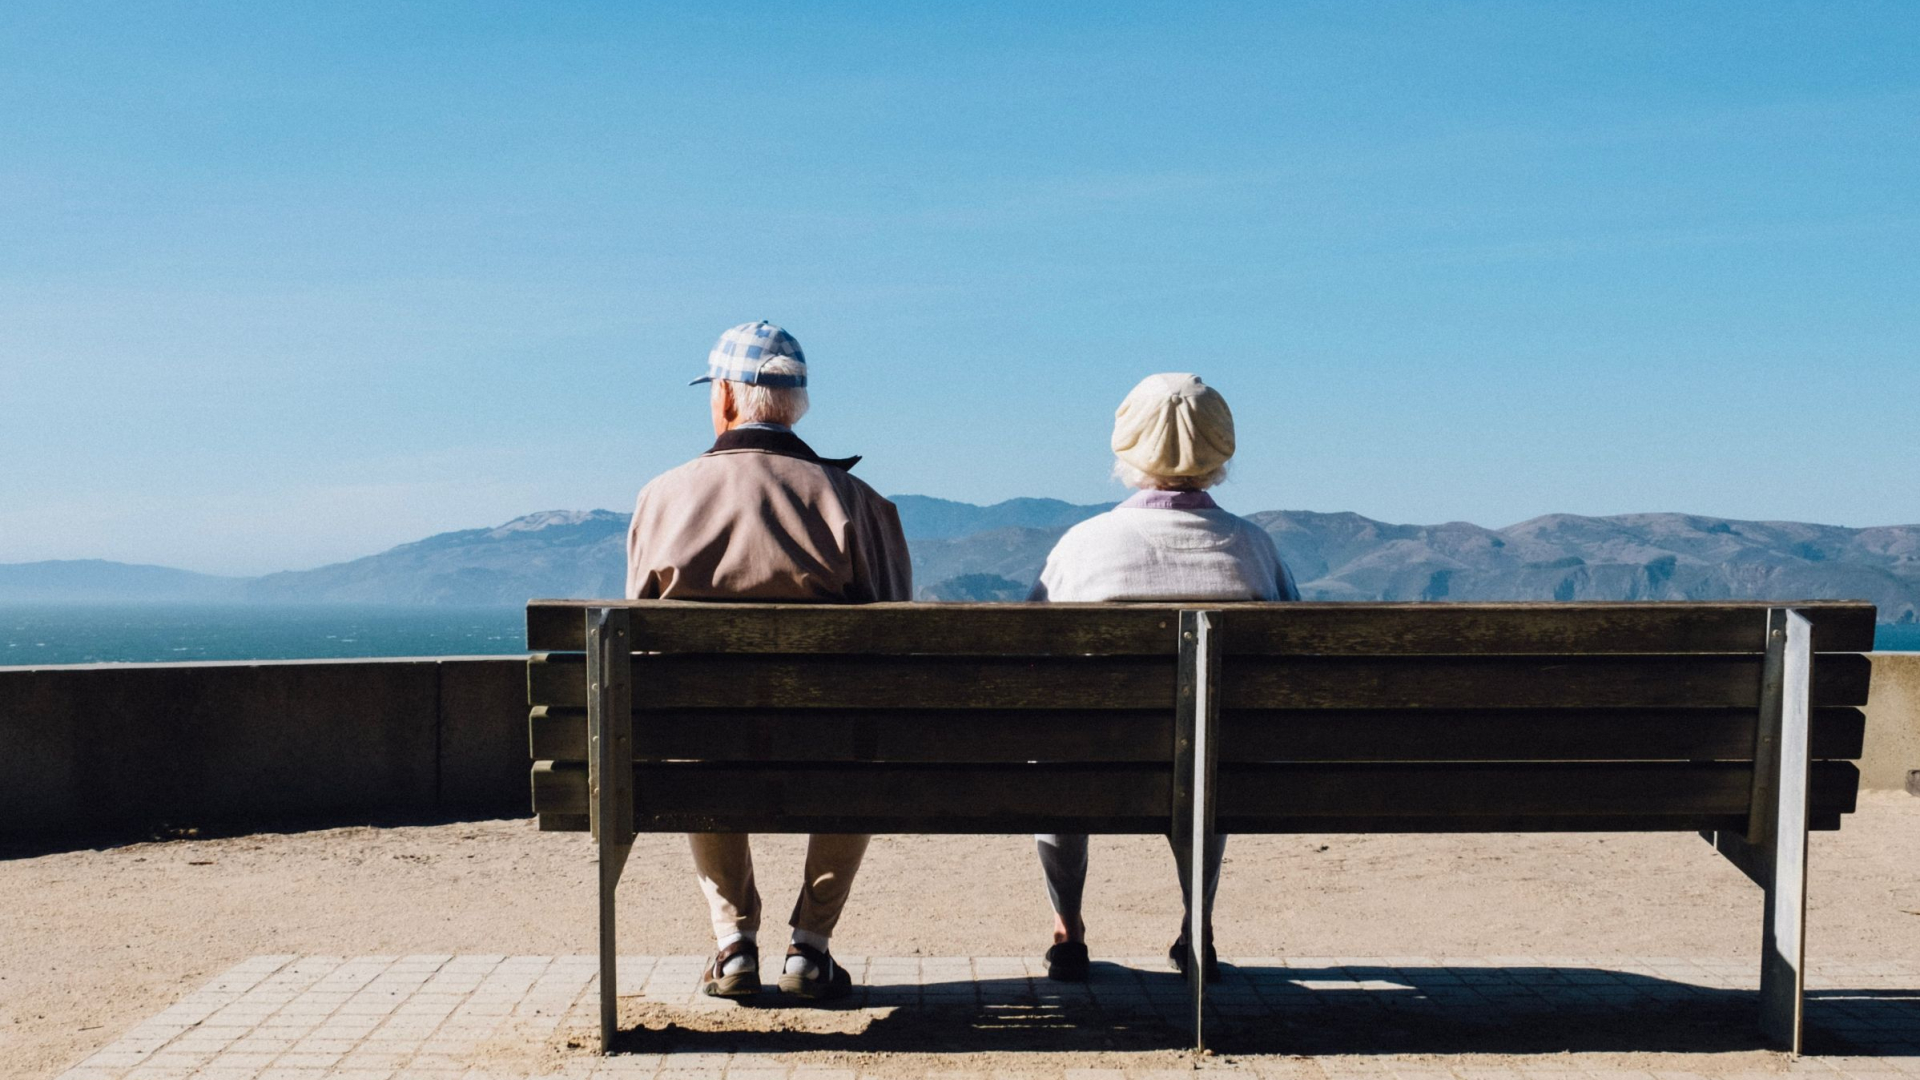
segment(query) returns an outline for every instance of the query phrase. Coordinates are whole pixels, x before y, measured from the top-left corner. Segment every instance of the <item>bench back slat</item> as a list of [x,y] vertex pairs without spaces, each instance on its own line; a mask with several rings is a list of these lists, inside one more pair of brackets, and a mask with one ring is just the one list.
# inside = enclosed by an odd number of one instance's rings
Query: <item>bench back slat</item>
[[[637,710],[699,707],[864,709],[1165,708],[1173,706],[1174,664],[1170,657],[819,656],[636,655],[633,688]],[[1758,655],[1695,655],[1308,657],[1227,656],[1223,664],[1223,708],[1542,708],[1574,702],[1590,707],[1656,708],[1757,707],[1762,661]],[[1813,690],[1815,707],[1864,705],[1871,665],[1862,656],[1827,653],[1814,663]],[[530,695],[534,703],[584,707],[587,691],[584,658],[576,654],[549,654],[530,663]]]
[[[640,761],[1015,763],[1033,761],[1166,763],[1174,730],[1167,710],[778,710],[682,709],[636,713],[635,756]],[[1752,760],[1757,714],[1748,709],[1299,710],[1225,710],[1220,729],[1232,732],[1219,751],[1223,762],[1293,761]],[[585,710],[542,706],[529,719],[533,760],[585,761],[588,748]],[[1815,709],[1811,719],[1811,755],[1817,759],[1854,759],[1861,754],[1865,716],[1856,708]]]
[[[741,654],[766,653],[1004,655],[1175,655],[1170,632],[1181,609],[1223,609],[1226,654],[1363,655],[1704,652],[1758,653],[1765,650],[1765,611],[1779,603],[1744,601],[1704,603],[1539,603],[1077,604],[956,604],[894,603],[853,606],[703,603],[663,601],[533,601],[528,610],[528,648],[535,652],[583,651],[583,612],[589,606],[629,606],[637,649],[670,652]],[[1816,652],[1870,651],[1875,619],[1870,605],[1830,601],[1794,602],[1813,621]]]

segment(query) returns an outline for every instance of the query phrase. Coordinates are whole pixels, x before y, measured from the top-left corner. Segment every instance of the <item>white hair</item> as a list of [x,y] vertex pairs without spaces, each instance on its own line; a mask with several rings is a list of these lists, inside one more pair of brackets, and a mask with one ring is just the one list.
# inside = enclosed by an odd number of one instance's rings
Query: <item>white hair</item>
[[[767,387],[738,382],[731,382],[740,423],[770,423],[793,426],[806,414],[811,404],[806,387]],[[774,358],[759,369],[763,375],[804,375],[806,367],[788,358]],[[721,393],[720,381],[713,383],[712,395]]]
[[1126,486],[1143,490],[1205,490],[1226,481],[1228,473],[1228,463],[1224,462],[1213,470],[1194,476],[1166,477],[1149,474],[1116,457],[1112,470],[1113,478]]

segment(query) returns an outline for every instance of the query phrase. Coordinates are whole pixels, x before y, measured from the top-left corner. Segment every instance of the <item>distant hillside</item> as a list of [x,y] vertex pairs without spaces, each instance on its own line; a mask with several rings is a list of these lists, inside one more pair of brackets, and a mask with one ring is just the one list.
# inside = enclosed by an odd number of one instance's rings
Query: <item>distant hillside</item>
[[1017,498],[986,506],[916,495],[890,496],[899,510],[904,532],[909,541],[957,539],[1004,528],[1062,529],[1111,508],[1115,504],[1077,505],[1054,499],[1034,498]]
[[409,605],[518,605],[533,597],[615,597],[623,595],[627,515],[599,510],[542,512],[518,518],[497,527],[444,533],[357,560],[311,570],[271,574],[248,582],[243,589],[246,600],[303,603],[385,603]]
[[1464,523],[1420,526],[1386,524],[1352,514],[1271,511],[1251,516],[1272,534],[1308,598],[1336,600],[1502,600],[1506,599],[1619,600],[1854,598],[1874,601],[1885,623],[1920,620],[1920,525],[1859,529],[1785,522],[1749,522],[1670,513],[1588,517],[1554,514],[1495,530]]
[[[1466,523],[1398,526],[1347,513],[1268,511],[1250,517],[1271,533],[1309,600],[1599,600],[1859,598],[1875,602],[1885,623],[1920,623],[1920,525],[1857,529],[1786,522],[1747,522],[1680,514],[1641,514],[1600,517],[1552,515],[1495,530]],[[0,566],[0,601],[203,600],[434,605],[517,605],[532,597],[613,597],[623,593],[626,515],[607,511],[549,511],[488,528],[442,534],[351,562],[253,579],[216,578],[159,568],[93,561]],[[941,600],[1023,599],[1055,541],[1069,526],[1108,508],[1024,498],[986,507],[916,496],[895,496],[910,539],[918,597]]]
[[25,603],[204,602],[233,601],[247,579],[212,576],[159,566],[118,563],[102,560],[61,560],[0,565],[0,602]]

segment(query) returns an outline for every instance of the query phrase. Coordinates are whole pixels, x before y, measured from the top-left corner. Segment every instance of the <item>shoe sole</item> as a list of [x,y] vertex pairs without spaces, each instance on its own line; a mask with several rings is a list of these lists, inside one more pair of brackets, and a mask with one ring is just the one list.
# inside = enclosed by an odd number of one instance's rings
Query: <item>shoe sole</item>
[[834,982],[824,984],[801,975],[784,975],[779,979],[778,986],[781,992],[812,1001],[835,1000],[850,995],[852,988],[850,984]]
[[723,998],[735,998],[751,996],[758,993],[762,988],[756,973],[742,973],[707,981],[702,988],[704,995]]
[[[1186,980],[1189,976],[1188,965],[1169,955],[1168,962],[1169,968]],[[1219,967],[1216,965],[1206,970],[1205,982],[1209,984],[1217,984],[1223,981],[1223,975]]]
[[1049,979],[1053,981],[1083,983],[1089,981],[1089,971],[1087,966],[1054,963],[1043,961]]

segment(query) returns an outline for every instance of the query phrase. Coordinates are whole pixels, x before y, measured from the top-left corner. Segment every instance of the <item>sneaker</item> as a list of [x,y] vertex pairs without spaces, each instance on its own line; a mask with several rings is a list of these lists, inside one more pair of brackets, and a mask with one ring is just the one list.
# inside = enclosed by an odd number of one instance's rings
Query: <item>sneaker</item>
[[[1182,934],[1169,949],[1169,960],[1172,965],[1183,977],[1188,976],[1188,967],[1191,950],[1188,938]],[[1204,950],[1203,964],[1204,978],[1207,983],[1219,983],[1222,977],[1216,950],[1210,939]]]
[[[845,997],[852,992],[851,976],[833,960],[829,953],[807,945],[795,943],[790,946],[786,954],[787,960],[778,983],[780,991],[808,1000],[823,1001]],[[793,971],[795,958],[803,960],[800,971]]]
[[1074,942],[1062,942],[1052,945],[1046,952],[1044,959],[1050,980],[1069,982],[1086,982],[1089,976],[1089,953],[1084,943]]
[[[758,954],[752,943],[744,939],[734,942],[719,951],[710,961],[702,976],[702,991],[705,995],[724,998],[736,998],[750,996],[759,992],[761,988],[758,972]],[[729,963],[744,956],[744,966],[736,966],[733,974],[725,973]]]

